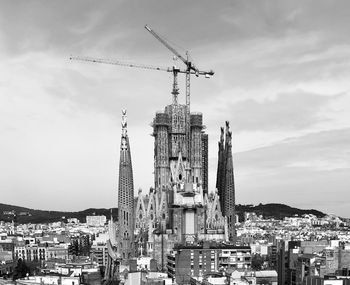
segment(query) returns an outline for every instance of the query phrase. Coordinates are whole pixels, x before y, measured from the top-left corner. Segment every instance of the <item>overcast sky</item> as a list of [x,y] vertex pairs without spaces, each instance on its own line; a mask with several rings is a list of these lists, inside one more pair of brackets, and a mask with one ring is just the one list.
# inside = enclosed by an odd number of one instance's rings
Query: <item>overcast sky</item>
[[[134,172],[135,194],[140,187],[145,193],[153,184],[153,141],[150,124],[155,113],[171,102],[172,77],[170,73],[117,66],[68,61],[71,54],[121,60],[158,66],[173,66],[172,54],[144,29],[145,23],[171,41],[181,53],[189,50],[195,64],[201,69],[212,69],[216,72],[212,79],[192,78],[191,110],[202,112],[209,137],[210,190],[214,191],[217,156],[217,143],[224,121],[229,119],[233,132],[233,149],[237,204],[275,202],[303,208],[313,208],[329,213],[350,217],[350,1],[309,1],[117,1],[9,1],[0,1],[0,202],[39,209],[76,211],[92,207],[117,207],[118,164],[121,129],[121,109],[126,108],[128,112],[128,133],[130,139]],[[179,101],[185,103],[183,76],[181,77]]]

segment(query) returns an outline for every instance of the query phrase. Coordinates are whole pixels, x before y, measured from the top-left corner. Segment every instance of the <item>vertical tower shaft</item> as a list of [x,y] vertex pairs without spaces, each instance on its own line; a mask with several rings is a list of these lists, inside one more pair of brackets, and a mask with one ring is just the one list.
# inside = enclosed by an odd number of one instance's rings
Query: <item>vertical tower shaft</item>
[[220,204],[223,215],[227,217],[229,236],[229,240],[234,243],[236,238],[235,221],[235,192],[234,173],[233,168],[232,145],[232,133],[229,129],[229,123],[230,122],[226,121],[226,129],[224,132],[224,128],[221,128],[221,134],[219,143],[218,160],[217,178],[216,185],[220,199]]
[[220,205],[223,216],[225,216],[225,210],[224,203],[225,195],[224,191],[225,175],[225,151],[224,132],[224,128],[221,127],[221,130],[220,139],[218,143],[218,162],[217,171],[216,188],[218,192],[218,194],[220,198]]
[[120,153],[119,173],[118,196],[118,242],[119,240],[118,249],[121,259],[126,260],[133,256],[134,234],[134,193],[133,174],[129,139],[127,133],[127,123],[126,110],[122,110],[122,129]]
[[225,210],[225,214],[227,217],[228,222],[229,238],[230,242],[235,242],[236,237],[235,222],[235,192],[234,173],[233,168],[232,145],[232,133],[229,129],[229,123],[230,122],[226,121],[225,156],[226,160],[225,175],[225,182],[224,186],[225,200],[224,206]]
[[169,119],[167,114],[161,113],[157,113],[154,122],[154,132],[153,134],[155,138],[154,151],[154,159],[155,177],[154,175],[155,181],[155,187],[161,189],[165,186],[167,186],[169,182],[169,146],[168,137]]
[[203,127],[202,120],[202,113],[192,113],[190,119],[191,127],[190,148],[190,158],[192,174],[192,181],[189,182],[202,184],[203,175],[202,170],[202,139],[203,134],[202,131]]
[[202,130],[202,168],[203,192],[204,194],[208,194],[208,134],[205,134]]
[[[154,141],[154,171],[155,191],[165,191],[168,205],[166,219],[166,228],[174,230],[179,237],[185,232],[181,225],[184,225],[184,221],[180,222],[182,210],[173,210],[179,206],[180,197],[186,191],[188,195],[197,194],[201,191],[194,193],[193,188],[199,189],[204,186],[207,194],[208,188],[208,135],[205,134],[202,113],[189,113],[189,106],[186,104],[180,104],[177,99],[178,91],[176,77],[176,69],[174,69],[174,81],[172,93],[173,97],[172,104],[165,106],[164,111],[157,112],[152,122]],[[160,218],[162,224],[165,218]]]

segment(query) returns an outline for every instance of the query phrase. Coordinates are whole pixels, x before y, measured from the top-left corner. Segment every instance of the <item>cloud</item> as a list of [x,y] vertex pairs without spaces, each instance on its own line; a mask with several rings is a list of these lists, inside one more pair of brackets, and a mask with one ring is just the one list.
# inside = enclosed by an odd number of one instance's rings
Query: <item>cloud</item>
[[346,168],[350,168],[350,128],[336,130],[324,131],[316,133],[312,133],[299,137],[285,139],[281,142],[268,146],[243,152],[236,153],[235,156],[238,166],[248,170],[258,170],[277,171],[283,168],[307,168],[325,170],[330,170]]
[[[298,138],[305,133],[347,127],[349,120],[349,32],[348,1],[339,1],[335,4],[324,0],[298,2],[294,1],[200,1],[105,1],[101,4],[91,0],[61,1],[13,1],[0,2],[0,57],[2,64],[0,70],[0,142],[2,177],[0,188],[14,190],[2,198],[15,204],[24,193],[33,192],[32,204],[45,208],[48,200],[38,199],[44,195],[73,195],[72,202],[83,196],[78,206],[115,206],[116,201],[101,198],[116,195],[116,186],[120,125],[120,109],[128,108],[129,132],[134,166],[135,188],[141,187],[146,189],[153,184],[153,138],[148,135],[152,130],[149,124],[155,112],[171,102],[172,74],[139,70],[120,67],[69,62],[69,55],[83,55],[123,60],[162,66],[172,66],[172,54],[143,28],[146,23],[168,39],[181,52],[189,50],[197,66],[204,69],[214,69],[216,75],[210,80],[193,78],[191,82],[191,110],[203,112],[206,129],[210,136],[210,155],[215,157],[220,125],[229,119],[234,132],[234,152],[252,149],[257,149],[237,155],[238,184],[242,182],[245,174],[253,173],[261,178],[261,188],[271,190],[273,195],[271,181],[277,181],[279,186],[284,187],[278,167],[288,176],[303,182],[303,175],[316,170],[330,172],[329,181],[334,181],[334,173],[347,165],[340,157],[325,157],[315,153],[306,160],[298,159],[299,155],[308,157],[304,150],[319,150],[317,140],[313,142],[314,147],[307,145],[298,147]],[[104,189],[99,201],[87,198],[86,191],[92,192]],[[185,102],[184,77],[179,76],[180,102]],[[321,145],[332,153],[332,145],[338,146],[336,141],[330,140]],[[74,208],[73,202],[68,205],[63,198],[57,203],[57,209],[65,207]],[[217,157],[210,161],[211,173],[215,172]],[[281,157],[280,151],[293,153],[291,157]],[[264,155],[269,153],[280,158],[275,160]],[[294,142],[286,141],[286,137],[296,137]],[[262,144],[271,148],[257,150]],[[257,189],[251,184],[244,184],[250,189]],[[270,180],[268,173],[276,176]]]
[[256,202],[269,202],[276,201],[303,207],[307,206],[340,215],[349,216],[346,207],[338,208],[338,201],[347,195],[350,178],[350,128],[313,133],[300,137],[287,139],[277,144],[234,154],[234,162],[237,200],[241,203],[248,202]]
[[2,24],[2,34],[6,36],[7,51],[18,52],[25,52],[32,49],[63,49],[74,46],[84,50],[96,47],[104,48],[106,53],[111,54],[112,50],[128,50],[134,54],[140,51],[145,46],[151,45],[148,51],[153,54],[163,51],[161,45],[141,28],[147,23],[176,43],[188,49],[195,49],[215,43],[221,44],[231,40],[238,44],[253,38],[280,38],[295,34],[314,32],[320,32],[334,40],[349,41],[341,35],[347,32],[348,16],[345,11],[349,10],[349,3],[345,1],[337,1],[337,6],[325,1],[309,1],[301,3],[293,1],[223,1],[219,4],[209,0],[197,2],[178,1],[174,3],[170,1],[149,1],[145,2],[133,1],[104,1],[103,5],[90,0],[78,1],[53,2],[39,1],[34,2],[12,1],[2,2],[0,12]]
[[297,130],[306,129],[331,119],[324,115],[324,111],[330,108],[329,104],[345,94],[336,94],[332,96],[328,96],[310,93],[298,89],[297,91],[289,93],[279,94],[273,99],[265,99],[260,102],[256,100],[250,99],[225,106],[226,112],[231,114],[229,119],[234,123],[234,129],[238,131],[265,130],[263,131],[290,130]]

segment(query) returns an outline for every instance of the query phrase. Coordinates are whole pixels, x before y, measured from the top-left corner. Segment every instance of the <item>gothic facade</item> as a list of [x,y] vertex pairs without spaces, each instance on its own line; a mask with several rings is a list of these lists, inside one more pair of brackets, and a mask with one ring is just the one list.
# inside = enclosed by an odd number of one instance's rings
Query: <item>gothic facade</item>
[[177,99],[178,93],[177,80],[174,73],[173,98],[173,102],[169,105],[161,112],[157,112],[152,124],[153,128],[154,144],[154,184],[156,189],[170,188],[173,182],[172,174],[177,166],[180,155],[183,169],[179,173],[178,180],[185,183],[194,183],[203,187],[207,190],[207,181],[208,141],[207,136],[204,132],[203,118],[201,113],[190,113],[189,105],[179,104]]
[[[166,229],[166,225],[170,218],[169,215],[170,210],[167,205],[160,203],[165,197],[165,191],[159,192],[155,191],[152,189],[149,194],[142,194],[142,191],[139,191],[136,201],[135,214],[135,235],[138,236],[146,232],[148,233],[148,241],[146,249],[143,244],[139,246],[143,246],[142,253],[153,253],[153,242],[154,240],[153,233],[160,228]],[[208,194],[203,194],[203,200],[196,199],[199,210],[196,219],[196,233],[192,232],[192,235],[195,236],[199,240],[211,239],[216,240],[228,240],[227,225],[226,219],[222,214],[220,202],[220,198],[217,192]],[[180,205],[186,206],[186,201],[183,200],[180,194],[178,198],[182,200],[180,201],[175,202],[179,204],[178,209],[173,211],[174,231],[170,230],[164,232],[172,233],[171,235],[174,240],[178,242],[181,241],[181,225],[183,217]]]
[[[201,113],[189,113],[189,106],[178,103],[177,97],[178,93],[176,83],[174,79],[173,96],[173,102],[161,112],[157,112],[153,121],[154,151],[154,187],[144,196],[140,190],[135,203],[135,235],[140,236],[148,233],[146,247],[142,239],[138,239],[138,251],[154,257],[164,269],[162,262],[166,253],[173,249],[174,243],[191,243],[206,240],[228,241],[227,220],[221,213],[220,197],[217,192],[208,194],[208,136],[204,133],[203,117]],[[161,244],[162,250],[158,250]]]
[[173,94],[173,103],[165,107],[164,111],[157,112],[152,124],[154,140],[154,185],[146,195],[140,189],[134,202],[133,178],[129,139],[127,133],[126,112],[123,110],[119,174],[118,205],[118,223],[117,244],[118,254],[122,260],[126,260],[135,255],[148,255],[156,259],[163,270],[166,256],[174,247],[174,243],[194,243],[208,240],[234,242],[235,233],[234,184],[232,154],[232,135],[227,121],[226,126],[226,133],[222,127],[219,145],[219,153],[216,191],[208,193],[208,137],[204,131],[203,118],[201,113],[190,113],[188,105],[182,105],[177,102],[177,89],[174,83]]

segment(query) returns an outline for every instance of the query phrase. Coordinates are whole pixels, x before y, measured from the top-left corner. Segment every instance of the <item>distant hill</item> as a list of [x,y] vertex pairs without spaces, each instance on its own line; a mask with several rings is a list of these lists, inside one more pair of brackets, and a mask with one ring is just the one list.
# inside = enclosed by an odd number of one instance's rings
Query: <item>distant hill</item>
[[[93,215],[105,215],[108,219],[110,216],[110,209],[103,209],[92,208],[81,211],[75,212],[53,211],[37,210],[16,206],[4,204],[0,204],[0,221],[11,222],[13,219],[13,215],[3,213],[6,212],[15,211],[17,216],[16,218],[18,223],[47,223],[61,221],[65,221],[69,218],[76,218],[80,220],[80,222],[86,222],[86,216]],[[270,204],[260,204],[256,206],[252,205],[242,205],[240,204],[236,205],[236,210],[242,221],[243,219],[244,212],[254,212],[258,215],[261,215],[265,218],[283,219],[285,217],[290,217],[295,215],[312,214],[318,217],[323,217],[327,215],[314,209],[306,210],[295,208],[282,204],[272,203]],[[117,208],[113,208],[113,218],[117,220]]]
[[[82,211],[72,212],[56,211],[36,210],[23,207],[16,206],[4,204],[0,204],[0,221],[11,222],[13,219],[13,215],[4,213],[4,212],[8,212],[15,211],[16,217],[18,223],[47,223],[61,221],[65,221],[69,218],[77,218],[81,222],[86,222],[86,216],[97,215],[105,215],[108,219],[111,214],[111,209],[104,209],[90,208]],[[113,216],[114,219],[117,219],[117,208],[112,208]]]
[[262,215],[265,218],[273,218],[281,220],[285,217],[291,217],[296,215],[301,216],[305,214],[313,214],[319,218],[327,215],[317,210],[311,209],[306,210],[295,208],[284,204],[272,203],[268,204],[260,204],[256,206],[252,205],[239,205],[241,204],[236,205],[236,210],[240,216],[240,220],[244,220],[243,219],[244,212],[254,212],[258,215]]

